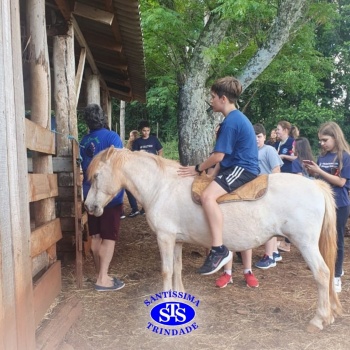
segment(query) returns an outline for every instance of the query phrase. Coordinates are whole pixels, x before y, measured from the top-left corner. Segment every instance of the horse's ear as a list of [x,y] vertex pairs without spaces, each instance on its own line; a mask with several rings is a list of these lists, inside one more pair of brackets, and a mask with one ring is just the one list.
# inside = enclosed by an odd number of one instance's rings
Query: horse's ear
[[115,148],[114,149],[114,145],[111,145],[108,150],[106,156],[106,160],[110,158],[111,157],[113,152]]

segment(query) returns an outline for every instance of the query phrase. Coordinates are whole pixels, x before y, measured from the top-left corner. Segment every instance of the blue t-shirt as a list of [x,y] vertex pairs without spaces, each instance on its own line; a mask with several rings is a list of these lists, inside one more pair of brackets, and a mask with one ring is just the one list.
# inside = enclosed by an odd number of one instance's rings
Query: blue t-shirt
[[[283,143],[280,141],[275,143],[274,147],[275,147],[279,155],[287,155],[292,156],[294,155],[293,150],[294,138],[293,138],[289,136],[287,140]],[[284,164],[281,168],[281,172],[288,173],[292,173],[292,161],[285,159],[283,159]]]
[[[116,148],[123,148],[123,145],[118,134],[112,131],[103,128],[101,129],[95,130],[88,134],[84,136],[80,143],[80,153],[82,158],[82,162],[81,164],[83,172],[83,189],[84,199],[86,199],[89,190],[91,185],[87,180],[87,174],[86,176],[87,169],[93,157],[93,156],[97,154],[103,150],[108,148],[113,145]],[[108,203],[107,208],[112,207],[119,205],[123,203],[124,189],[116,195],[112,201]]]
[[343,187],[335,186],[330,184],[335,194],[335,198],[337,207],[342,207],[350,205],[350,201],[348,192],[350,188],[350,156],[347,152],[343,152],[343,166],[341,171],[339,175],[339,163],[336,156],[336,153],[332,153],[328,152],[323,156],[319,156],[317,163],[321,169],[330,174],[338,175],[342,178],[346,179],[346,183]]
[[225,153],[223,160],[219,163],[222,169],[229,168],[236,166],[240,166],[254,175],[258,175],[260,171],[258,163],[258,149],[256,141],[256,136],[252,124],[244,114],[238,110],[234,110],[227,115],[222,123],[217,136],[217,140],[214,148],[214,152]]
[[159,151],[163,148],[160,142],[156,136],[150,135],[147,139],[139,138],[134,141],[133,144],[132,150],[135,151],[145,151],[149,153],[155,154],[157,155]]

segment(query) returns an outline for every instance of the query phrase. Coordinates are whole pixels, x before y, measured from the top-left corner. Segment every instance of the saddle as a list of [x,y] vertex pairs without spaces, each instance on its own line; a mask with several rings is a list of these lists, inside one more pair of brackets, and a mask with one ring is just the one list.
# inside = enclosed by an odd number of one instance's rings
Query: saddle
[[[268,183],[268,174],[264,174],[258,176],[253,180],[243,185],[231,193],[226,194],[218,198],[216,202],[221,203],[236,201],[253,201],[259,199],[263,197],[267,191]],[[208,185],[212,182],[214,178],[208,175],[203,172],[201,175],[195,176],[192,186],[192,198],[195,203],[201,205],[200,198],[201,194]]]

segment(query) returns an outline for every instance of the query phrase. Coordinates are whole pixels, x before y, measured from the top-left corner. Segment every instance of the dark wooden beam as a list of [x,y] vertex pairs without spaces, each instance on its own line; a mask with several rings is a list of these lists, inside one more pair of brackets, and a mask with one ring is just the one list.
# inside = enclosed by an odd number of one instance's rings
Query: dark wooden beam
[[121,42],[116,42],[115,38],[108,37],[91,32],[86,32],[84,35],[87,42],[89,42],[90,47],[97,47],[112,51],[119,52],[123,51],[122,50],[122,46]]
[[69,0],[55,0],[57,6],[65,19],[65,20],[69,21],[71,16],[72,11],[71,4]]
[[108,12],[79,2],[75,2],[73,14],[95,21],[105,24],[110,25],[112,24],[114,17],[114,13]]

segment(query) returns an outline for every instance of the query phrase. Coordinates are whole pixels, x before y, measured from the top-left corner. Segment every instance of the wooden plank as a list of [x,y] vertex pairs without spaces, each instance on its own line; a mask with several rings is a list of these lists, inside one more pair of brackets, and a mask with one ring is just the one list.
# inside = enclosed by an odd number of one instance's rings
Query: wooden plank
[[40,200],[57,196],[58,194],[57,178],[57,174],[28,174],[28,197],[29,202],[39,201]]
[[37,327],[43,318],[50,306],[61,291],[61,265],[60,261],[56,261],[44,274],[34,285],[34,290],[33,288],[34,296],[34,308],[35,326]]
[[67,218],[61,218],[61,224],[62,232],[74,232],[75,230],[75,219],[70,217],[65,217]]
[[30,223],[27,194],[26,148],[25,143],[25,126],[24,117],[25,113],[23,83],[20,11],[20,5],[18,0],[1,0],[0,9],[0,117],[1,121],[0,140],[0,168],[1,180],[0,201],[1,205],[0,218],[0,333],[0,349],[35,349],[35,337],[32,284],[30,271],[31,267],[29,253]]
[[76,251],[76,280],[77,288],[81,289],[83,286],[83,248],[82,227],[81,223],[82,209],[82,203],[80,194],[80,190],[82,186],[82,183],[80,173],[80,166],[77,165],[76,160],[79,155],[79,146],[76,142],[72,141],[72,145],[73,155],[72,160],[74,168],[74,194],[75,216],[75,229]]
[[68,21],[70,20],[72,10],[71,12],[70,0],[55,0],[56,4],[61,12],[64,18]]
[[80,56],[77,70],[75,78],[75,82],[76,98],[76,107],[77,107],[80,94],[81,87],[86,58],[86,50],[85,48],[81,48]]
[[75,3],[74,10],[74,14],[103,24],[110,25],[111,25],[114,18],[114,13],[109,12],[81,3],[76,1]]
[[51,154],[51,155],[55,154],[55,137],[54,133],[50,130],[43,127],[37,124],[26,118],[25,121],[25,129],[26,143],[26,147],[31,150],[36,151],[47,154]]
[[113,37],[107,37],[106,35],[102,34],[97,34],[93,32],[85,32],[84,36],[90,47],[94,47],[106,49],[106,50],[120,53],[122,50],[122,44],[121,42],[117,42],[115,38]]
[[47,250],[58,241],[62,238],[62,234],[60,222],[60,218],[57,218],[46,224],[42,225],[34,230],[31,234],[31,257],[34,257]]
[[[53,168],[53,172],[55,173],[64,172],[73,172],[72,162],[70,157],[62,157],[56,156],[58,157],[52,157]],[[27,160],[28,164],[28,171],[29,173],[33,172],[33,165],[32,158],[28,158]]]
[[64,302],[60,303],[59,308],[57,312],[54,317],[37,332],[36,345],[37,345],[36,350],[63,350],[62,343],[66,335],[73,324],[75,323],[82,313],[82,304],[76,297],[72,297]]

